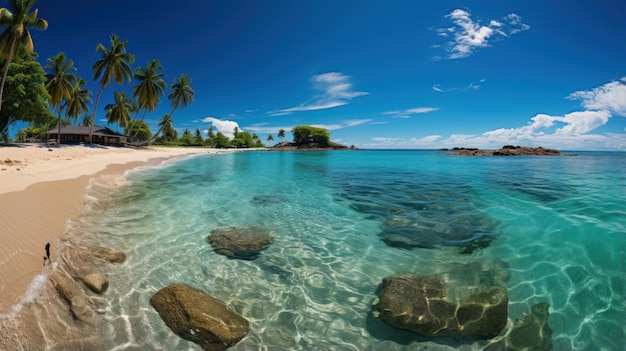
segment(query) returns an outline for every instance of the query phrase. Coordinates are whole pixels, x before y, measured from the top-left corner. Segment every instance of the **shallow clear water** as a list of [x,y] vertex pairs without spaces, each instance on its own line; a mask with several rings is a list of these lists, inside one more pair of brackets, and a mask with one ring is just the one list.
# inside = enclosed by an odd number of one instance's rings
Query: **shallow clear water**
[[[481,350],[484,340],[429,339],[388,327],[371,313],[382,278],[399,273],[429,274],[461,272],[468,267],[495,267],[505,279],[509,297],[509,326],[538,302],[549,302],[554,350],[623,350],[625,317],[626,153],[583,153],[570,157],[455,157],[432,151],[318,151],[314,152],[249,152],[195,157],[154,169],[131,172],[126,185],[113,187],[101,179],[92,184],[90,195],[94,199],[91,210],[71,225],[70,234],[89,242],[127,252],[127,261],[122,265],[110,265],[107,314],[118,349],[199,349],[171,332],[148,302],[152,295],[167,284],[186,283],[222,300],[250,321],[250,333],[232,350],[310,350],[413,350],[422,345],[435,349]],[[275,229],[277,239],[254,261],[230,259],[214,252],[206,238],[214,228],[249,225]],[[416,233],[422,239],[406,242]]]

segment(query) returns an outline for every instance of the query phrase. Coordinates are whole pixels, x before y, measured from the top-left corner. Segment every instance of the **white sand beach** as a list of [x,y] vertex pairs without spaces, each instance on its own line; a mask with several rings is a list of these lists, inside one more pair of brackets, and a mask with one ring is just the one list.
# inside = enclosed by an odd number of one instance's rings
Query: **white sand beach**
[[0,314],[8,312],[26,292],[33,278],[42,273],[45,253],[45,244],[50,243],[51,260],[55,261],[56,257],[55,252],[56,244],[65,231],[67,221],[78,216],[81,203],[91,178],[97,175],[122,175],[127,170],[144,166],[157,165],[175,158],[218,152],[214,149],[200,148],[169,148],[163,147],[135,148],[73,145],[57,145],[50,147],[39,144],[12,144],[0,146],[0,241],[0,297]]

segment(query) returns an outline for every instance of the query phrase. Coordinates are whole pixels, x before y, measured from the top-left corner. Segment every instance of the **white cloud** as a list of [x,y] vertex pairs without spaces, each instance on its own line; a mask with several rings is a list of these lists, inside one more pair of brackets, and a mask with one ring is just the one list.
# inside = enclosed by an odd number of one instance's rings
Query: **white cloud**
[[[488,25],[482,25],[478,22],[472,20],[470,12],[460,9],[456,9],[444,17],[451,19],[455,26],[451,27],[437,29],[438,36],[447,37],[452,37],[452,40],[446,43],[444,47],[448,53],[447,59],[458,59],[467,57],[473,53],[476,49],[489,46],[489,41],[496,38],[508,37],[515,34],[528,30],[530,26],[523,23],[519,15],[513,13],[506,16],[500,20],[490,20]],[[435,59],[442,59],[439,56]]]
[[235,127],[237,127],[241,133],[245,130],[240,128],[237,122],[228,120],[224,120],[213,117],[204,117],[201,121],[205,123],[210,123],[220,132],[228,138],[232,140]]
[[431,135],[420,138],[412,138],[410,141],[411,144],[418,146],[427,146],[431,145],[439,139],[441,138],[441,135]]
[[626,77],[624,77],[619,80],[608,83],[588,91],[577,91],[571,94],[566,98],[571,99],[581,99],[584,107],[591,110],[606,110],[611,112],[611,113],[626,117]]
[[409,118],[413,115],[418,114],[422,114],[437,111],[439,110],[439,108],[431,107],[416,107],[418,108],[413,108],[404,110],[392,111],[383,112],[383,114],[388,115],[393,115],[394,118]]
[[565,123],[566,125],[556,130],[554,135],[577,136],[587,133],[607,123],[611,115],[609,111],[603,110],[605,111],[587,111],[573,112],[562,117],[553,117],[558,121]]
[[298,106],[269,112],[270,115],[275,116],[287,115],[296,112],[322,110],[342,106],[348,104],[351,99],[369,94],[370,93],[353,91],[352,83],[350,81],[350,77],[338,72],[330,72],[311,77],[315,89],[321,91],[320,95],[315,97],[309,101]]

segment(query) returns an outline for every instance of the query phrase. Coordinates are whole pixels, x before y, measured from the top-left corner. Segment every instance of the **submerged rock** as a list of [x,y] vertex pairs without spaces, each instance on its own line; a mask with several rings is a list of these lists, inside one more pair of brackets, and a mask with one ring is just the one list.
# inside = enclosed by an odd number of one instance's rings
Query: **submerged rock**
[[510,332],[502,339],[488,345],[484,351],[520,351],[524,350],[543,351],[547,351],[552,349],[552,336],[553,332],[548,324],[549,310],[550,305],[546,303],[538,303],[531,308],[531,312],[521,318],[516,320]]
[[[460,197],[458,201],[450,201],[446,198],[434,204],[425,204],[423,208],[417,209],[406,207],[401,208],[388,215],[380,235],[382,240],[389,246],[408,249],[417,248],[434,248],[438,246],[451,246],[458,247],[461,253],[471,254],[474,250],[487,247],[496,237],[495,222],[491,221],[480,211],[465,200]],[[449,195],[451,198],[455,195]]]
[[283,195],[265,194],[261,195],[255,195],[252,200],[251,202],[255,205],[260,206],[265,206],[287,202],[287,197]]
[[91,247],[90,250],[94,256],[109,262],[112,263],[124,263],[126,256],[123,252],[118,252],[106,247]]
[[105,291],[108,287],[109,283],[108,279],[104,276],[100,274],[96,273],[92,273],[83,277],[83,283],[93,291],[100,294]]
[[508,295],[506,289],[496,286],[468,295],[462,299],[454,300],[449,299],[447,283],[442,276],[392,276],[384,279],[378,302],[375,307],[384,322],[396,328],[409,330],[425,336],[475,336],[488,338],[497,336],[506,325],[508,314]]
[[161,289],[150,299],[150,303],[173,332],[183,338],[199,345],[205,350],[225,350],[240,341],[248,333],[249,324],[246,319],[232,311],[221,301],[201,291],[184,284],[174,284]]
[[232,258],[247,259],[249,260],[254,259],[268,246],[274,241],[274,232],[270,229],[252,226],[246,226],[242,227],[231,227],[219,228],[212,231],[208,238],[214,250],[218,253]]

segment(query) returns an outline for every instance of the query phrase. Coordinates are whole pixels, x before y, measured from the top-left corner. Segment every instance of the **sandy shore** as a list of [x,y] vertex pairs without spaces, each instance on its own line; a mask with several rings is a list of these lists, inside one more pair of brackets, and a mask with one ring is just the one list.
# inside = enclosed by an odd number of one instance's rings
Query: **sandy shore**
[[63,235],[68,220],[78,216],[83,197],[91,178],[97,175],[121,175],[127,170],[142,166],[157,165],[173,158],[217,152],[215,149],[199,148],[150,148],[138,149],[96,146],[62,145],[55,146],[14,144],[16,145],[0,145],[0,264],[0,314],[9,312],[12,305],[18,303],[35,277],[42,273],[46,243],[50,243],[51,261],[57,260],[55,251],[59,238]]

